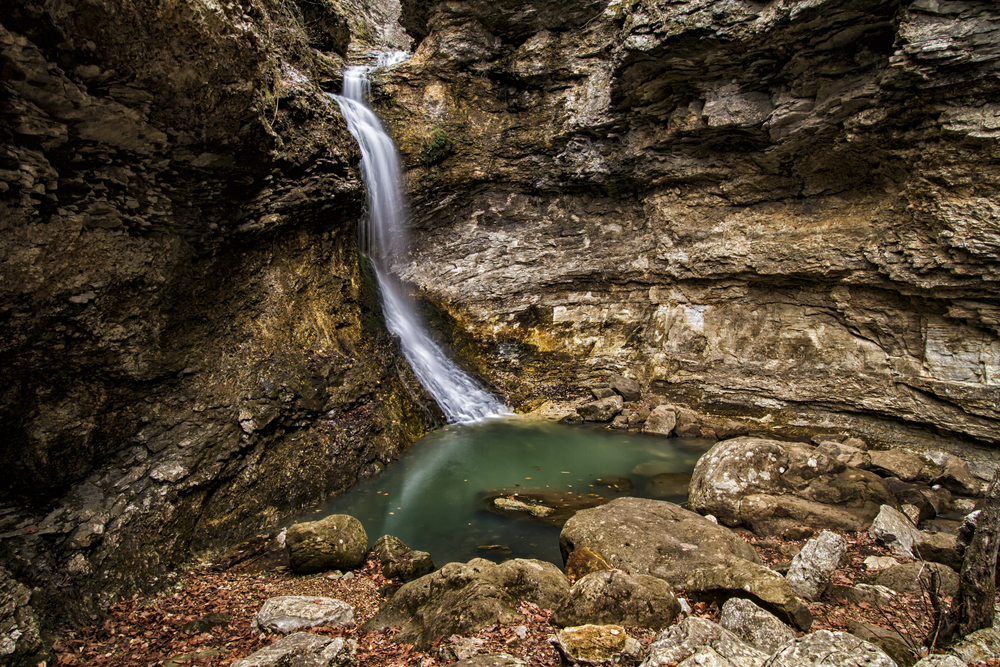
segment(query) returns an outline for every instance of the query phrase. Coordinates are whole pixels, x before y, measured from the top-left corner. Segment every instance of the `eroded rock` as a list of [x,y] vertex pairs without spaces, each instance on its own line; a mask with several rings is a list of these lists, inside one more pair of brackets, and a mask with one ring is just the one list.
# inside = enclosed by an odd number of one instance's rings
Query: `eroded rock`
[[358,566],[363,562],[368,549],[368,538],[362,524],[355,518],[348,515],[332,515],[318,521],[293,524],[287,531],[285,539],[289,554],[292,569],[299,573],[305,574],[337,569],[350,569]]
[[794,630],[775,616],[751,601],[743,598],[735,597],[724,602],[721,610],[720,625],[731,632],[750,645],[769,655],[775,652],[779,647],[796,638],[796,634]]
[[649,649],[649,654],[641,667],[659,667],[672,664],[677,665],[700,653],[705,656],[702,660],[714,660],[716,664],[738,667],[761,667],[767,658],[767,654],[745,643],[733,633],[706,619],[692,616],[688,616],[679,623],[658,634]]
[[820,630],[792,641],[779,649],[764,663],[764,667],[819,667],[829,665],[838,665],[838,667],[898,667],[896,662],[876,646],[847,633]]
[[549,609],[557,608],[569,593],[570,586],[565,576],[551,563],[536,560],[514,559],[498,565],[483,559],[474,559],[466,563],[449,563],[437,571],[405,584],[379,612],[363,626],[365,630],[380,630],[399,625],[401,629],[393,636],[396,641],[412,643],[425,648],[436,639],[456,634],[473,632],[495,623],[512,623],[524,618],[517,610],[517,600],[528,601]]
[[689,504],[699,512],[716,516],[721,523],[730,526],[745,525],[758,535],[781,535],[790,528],[804,526],[820,529],[855,531],[867,529],[883,504],[892,502],[892,498],[881,479],[867,471],[851,468],[807,444],[742,437],[719,442],[698,460],[690,486]]
[[560,535],[560,548],[565,558],[577,548],[587,547],[599,552],[613,567],[635,574],[650,574],[665,580],[673,586],[683,585],[692,571],[733,557],[759,564],[759,559],[753,548],[727,528],[715,524],[694,513],[668,502],[635,498],[618,498],[603,506],[579,512],[565,524]]
[[353,609],[349,604],[333,598],[318,596],[279,596],[267,600],[258,612],[255,618],[256,625],[261,631],[272,632],[291,633],[302,629],[323,626],[345,626],[354,624]]
[[594,572],[585,576],[573,585],[561,606],[555,610],[552,620],[555,625],[563,626],[621,624],[659,630],[670,625],[680,612],[681,608],[670,585],[661,578],[639,574],[631,575],[615,569]]
[[825,590],[847,549],[847,544],[844,538],[829,531],[823,531],[820,535],[807,541],[803,548],[793,559],[785,579],[796,593],[809,600],[817,600]]

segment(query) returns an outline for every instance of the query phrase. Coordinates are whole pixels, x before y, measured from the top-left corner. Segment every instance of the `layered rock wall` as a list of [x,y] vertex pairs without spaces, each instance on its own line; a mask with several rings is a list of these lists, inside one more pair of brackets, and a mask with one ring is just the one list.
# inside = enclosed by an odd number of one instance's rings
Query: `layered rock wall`
[[34,620],[90,619],[103,601],[154,585],[181,562],[242,539],[378,470],[423,432],[438,413],[407,370],[383,324],[373,278],[359,261],[355,229],[365,201],[356,166],[360,156],[336,105],[320,86],[335,87],[350,41],[348,20],[333,4],[274,2],[86,2],[18,2],[0,17],[0,417],[0,464],[6,475],[0,494],[0,562],[4,572],[1,662],[22,659],[43,648]]
[[411,255],[398,266],[425,296],[482,340],[496,380],[517,403],[542,399],[545,385],[578,384],[611,371],[627,373],[678,402],[712,411],[752,417],[773,429],[848,428],[881,444],[918,443],[961,448],[962,443],[997,442],[1000,387],[1000,209],[994,204],[1000,177],[998,82],[1000,67],[1000,11],[991,2],[658,2],[481,4],[471,0],[426,6],[414,34],[426,33],[413,58],[385,77],[383,110],[408,161],[416,232]]

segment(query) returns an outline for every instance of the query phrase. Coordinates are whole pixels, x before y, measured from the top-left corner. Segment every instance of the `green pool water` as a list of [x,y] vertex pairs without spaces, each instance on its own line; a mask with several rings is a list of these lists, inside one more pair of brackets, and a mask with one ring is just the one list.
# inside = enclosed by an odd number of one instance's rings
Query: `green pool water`
[[449,562],[484,557],[498,562],[510,558],[536,558],[562,565],[558,542],[560,528],[521,511],[499,515],[486,509],[495,495],[522,497],[545,495],[585,504],[598,497],[611,498],[623,495],[658,498],[678,503],[686,502],[685,476],[676,473],[691,473],[699,456],[713,443],[697,439],[660,438],[590,426],[574,426],[521,417],[507,417],[445,427],[421,439],[385,471],[356,485],[350,492],[297,518],[301,520],[315,520],[331,514],[348,514],[360,519],[372,543],[383,534],[395,535],[413,549],[430,552],[437,567]]

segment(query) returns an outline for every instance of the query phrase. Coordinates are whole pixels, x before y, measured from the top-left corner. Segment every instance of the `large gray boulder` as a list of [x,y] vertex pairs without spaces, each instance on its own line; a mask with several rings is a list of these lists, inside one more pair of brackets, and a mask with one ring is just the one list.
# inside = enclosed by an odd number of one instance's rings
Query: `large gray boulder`
[[790,528],[805,526],[815,529],[858,531],[867,529],[883,504],[893,504],[893,498],[879,477],[867,471],[850,467],[809,444],[796,442],[784,442],[752,437],[741,437],[719,442],[698,460],[690,487],[689,504],[695,511],[716,516],[720,522],[728,526],[744,525],[759,535],[782,535]]
[[874,450],[869,452],[870,465],[872,470],[884,476],[892,476],[904,481],[912,481],[917,479],[924,467],[925,463],[923,459],[916,455],[908,452],[896,449],[888,450]]
[[354,664],[354,656],[357,645],[353,639],[333,638],[303,632],[299,632],[283,638],[245,658],[235,661],[231,667],[287,667],[291,665],[295,667],[343,667]]
[[[706,665],[723,665],[735,667],[761,667],[767,658],[767,654],[745,643],[733,633],[706,619],[690,616],[677,624],[659,633],[649,648],[649,655],[640,667],[665,667],[671,665],[683,665],[690,667],[699,662]],[[691,663],[686,662],[693,657]]]
[[705,566],[725,562],[731,558],[740,558],[756,563],[760,562],[755,550],[733,532],[673,503],[639,498],[618,498],[603,506],[580,511],[566,522],[560,535],[560,547],[564,560],[577,548],[586,547],[598,552],[614,567],[634,574],[649,574],[660,578],[677,587],[685,583],[692,571]]
[[552,621],[555,625],[563,627],[571,626],[617,624],[655,629],[659,630],[670,625],[680,612],[681,608],[670,585],[660,578],[641,574],[631,575],[619,570],[603,570],[586,575],[573,585],[568,596],[552,617]]
[[807,541],[803,548],[793,559],[785,579],[797,594],[809,600],[817,600],[825,590],[847,549],[847,544],[845,538],[829,531],[823,531],[820,535]]
[[354,624],[352,607],[345,602],[333,598],[317,596],[278,596],[265,601],[256,616],[256,625],[261,631],[289,633],[308,628],[323,626],[345,626]]
[[797,637],[796,632],[775,616],[748,599],[734,597],[724,603],[721,610],[720,625],[736,635],[745,642],[767,654],[773,653],[781,646]]
[[435,572],[405,584],[381,610],[363,626],[364,630],[383,630],[396,626],[401,627],[394,637],[395,641],[412,643],[425,650],[435,639],[455,634],[475,632],[489,625],[522,621],[523,617],[517,610],[517,600],[527,601],[549,609],[558,608],[569,593],[569,581],[554,564],[537,560],[515,559],[497,565],[485,559],[474,559],[466,563],[450,563]]
[[363,526],[357,519],[348,515],[332,515],[318,521],[293,524],[287,531],[285,541],[289,551],[290,563],[293,570],[298,573],[305,574],[337,569],[352,569],[363,563],[368,550],[368,538]]
[[900,667],[886,653],[874,645],[847,633],[821,630],[791,641],[779,649],[764,663],[764,667],[827,667],[835,665],[839,667]]

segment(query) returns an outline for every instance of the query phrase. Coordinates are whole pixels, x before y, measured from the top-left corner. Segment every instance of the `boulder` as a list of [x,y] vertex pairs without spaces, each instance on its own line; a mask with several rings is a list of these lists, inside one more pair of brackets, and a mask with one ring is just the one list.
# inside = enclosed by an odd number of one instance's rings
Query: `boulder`
[[646,486],[646,495],[655,498],[665,498],[672,497],[687,496],[690,483],[692,477],[691,473],[681,472],[668,472],[655,475],[650,479]]
[[517,601],[522,600],[550,609],[559,607],[569,592],[569,582],[554,564],[537,560],[513,559],[498,565],[484,559],[474,559],[466,563],[449,563],[437,571],[405,584],[379,612],[364,625],[364,631],[385,630],[390,627],[401,626],[393,638],[399,642],[413,643],[423,650],[437,639],[455,634],[475,632],[489,625],[520,621],[524,618],[517,610]]
[[575,550],[567,557],[564,570],[568,580],[572,583],[577,581],[587,575],[596,572],[613,569],[599,553],[587,547],[582,547]]
[[924,466],[924,459],[914,454],[897,449],[877,450],[869,452],[871,470],[884,477],[895,477],[905,481],[912,481],[918,478]]
[[289,550],[290,563],[293,570],[298,573],[305,574],[338,569],[352,569],[363,563],[368,550],[368,537],[360,521],[348,515],[332,515],[318,521],[294,524],[287,530],[285,542]]
[[903,513],[887,505],[883,505],[868,531],[873,539],[886,545],[896,556],[914,558],[914,545],[923,540],[920,532]]
[[603,506],[579,512],[566,523],[560,535],[560,548],[564,559],[575,550],[584,546],[599,552],[614,567],[634,574],[650,574],[665,580],[673,586],[680,586],[695,569],[734,557],[760,563],[755,550],[729,529],[715,524],[695,513],[669,502],[636,498],[618,498]]
[[644,433],[666,437],[669,437],[672,433],[676,424],[676,413],[673,407],[668,405],[661,405],[651,410],[642,429]]
[[689,505],[699,512],[716,516],[722,524],[729,526],[745,525],[758,535],[782,535],[790,528],[804,527],[857,532],[867,529],[883,504],[893,503],[892,497],[882,480],[871,472],[849,467],[806,443],[784,442],[752,437],[741,437],[719,442],[700,458],[694,471],[689,492]]
[[592,387],[591,392],[594,398],[598,400],[610,397],[616,395],[616,392],[610,387]]
[[641,388],[638,382],[632,379],[617,375],[612,375],[609,379],[609,384],[611,388],[626,401],[632,402],[640,400],[641,396]]
[[816,601],[826,589],[847,548],[846,540],[837,534],[824,530],[820,535],[807,541],[803,548],[793,559],[786,578],[789,584],[797,594],[809,600]]
[[917,554],[922,560],[945,565],[957,572],[961,569],[964,550],[964,546],[959,545],[957,535],[948,533],[922,533],[921,541],[915,544]]
[[620,396],[614,395],[605,398],[596,400],[578,407],[577,411],[584,421],[593,422],[605,422],[609,421],[617,415],[622,409],[623,405],[623,401]]
[[605,570],[588,574],[573,585],[567,597],[552,617],[553,624],[561,627],[587,625],[621,624],[658,630],[667,627],[675,620],[681,609],[670,585],[660,578],[641,574],[631,575],[619,570]]
[[733,633],[706,619],[690,616],[677,624],[659,633],[649,648],[648,656],[641,667],[656,667],[685,664],[688,659],[700,653],[701,663],[707,665],[726,665],[742,667],[761,667],[767,658],[767,654],[745,643]]
[[796,632],[779,619],[750,600],[734,597],[725,602],[721,610],[720,625],[731,632],[750,645],[767,654],[775,652],[779,647],[796,638]]
[[333,638],[302,632],[289,635],[254,653],[233,663],[231,667],[284,667],[291,664],[297,667],[340,667],[353,664],[357,644],[353,639]]
[[918,657],[911,648],[913,641],[906,638],[896,631],[879,626],[851,619],[848,623],[848,631],[853,635],[880,648],[888,655],[901,667],[912,667],[916,662]]
[[940,591],[945,596],[952,597],[958,592],[959,576],[952,568],[939,563],[918,561],[910,563],[899,564],[881,571],[875,579],[875,583],[900,593],[909,593],[918,595],[930,590],[930,585],[932,572],[937,572],[939,581]]
[[896,663],[878,647],[847,633],[821,630],[796,639],[782,647],[764,663],[764,667],[825,667],[835,665],[839,667],[898,667]]
[[779,574],[761,565],[739,558],[730,558],[727,562],[701,567],[691,573],[683,586],[685,593],[692,597],[713,598],[719,600],[728,599],[735,596],[748,597],[778,616],[806,632],[812,625],[812,616],[807,606],[798,599],[786,580]]
[[348,626],[354,623],[352,607],[343,601],[328,597],[312,596],[281,596],[267,599],[257,614],[255,622],[258,629],[265,632],[277,632],[286,633],[295,632],[302,629],[323,626]]
[[373,548],[380,560],[384,576],[391,579],[399,579],[405,582],[411,581],[432,571],[434,567],[432,559],[429,553],[421,551],[413,551],[399,539],[393,536],[385,535],[378,539]]
[[637,656],[641,649],[641,644],[629,636],[621,625],[588,625],[563,628],[556,633],[554,644],[568,662],[590,664],[617,663],[625,655]]
[[750,427],[746,424],[730,420],[726,420],[715,426],[716,435],[720,440],[733,438],[748,435],[750,431]]

